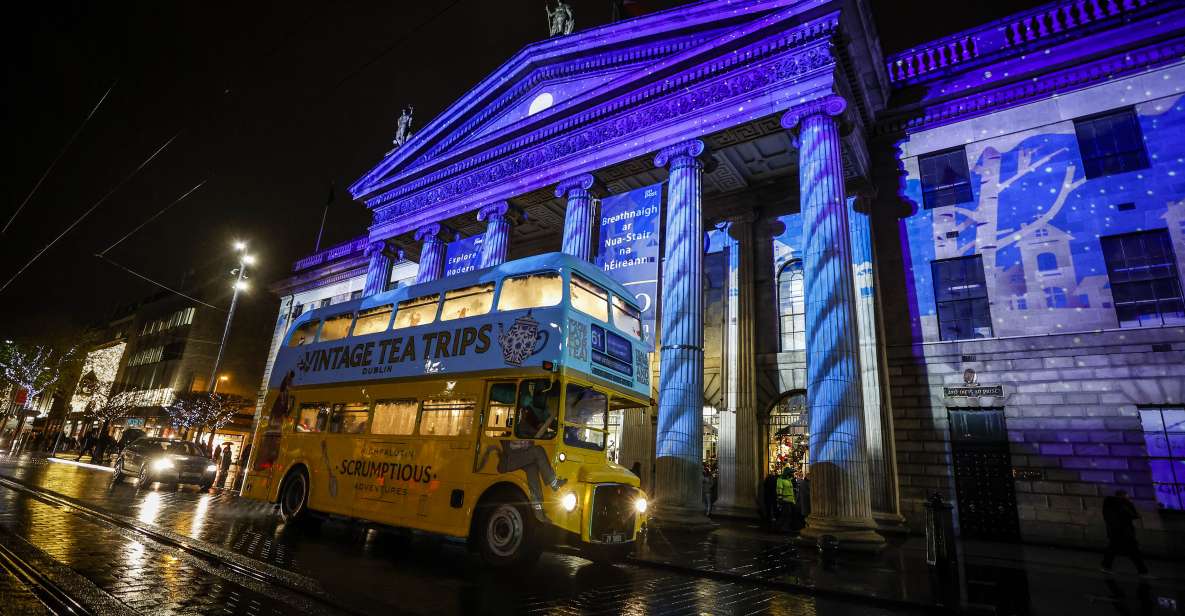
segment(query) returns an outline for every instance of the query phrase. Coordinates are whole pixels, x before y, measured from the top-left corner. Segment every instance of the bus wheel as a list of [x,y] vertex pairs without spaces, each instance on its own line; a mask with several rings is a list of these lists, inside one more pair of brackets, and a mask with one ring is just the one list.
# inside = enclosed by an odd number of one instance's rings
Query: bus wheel
[[483,558],[488,564],[498,567],[529,567],[539,558],[540,550],[536,536],[534,519],[523,505],[516,504],[505,498],[497,498],[480,509],[480,523],[477,529],[479,548]]
[[286,478],[281,489],[279,497],[280,513],[286,523],[299,523],[309,521],[311,517],[308,510],[309,480],[305,471],[299,469],[290,473]]

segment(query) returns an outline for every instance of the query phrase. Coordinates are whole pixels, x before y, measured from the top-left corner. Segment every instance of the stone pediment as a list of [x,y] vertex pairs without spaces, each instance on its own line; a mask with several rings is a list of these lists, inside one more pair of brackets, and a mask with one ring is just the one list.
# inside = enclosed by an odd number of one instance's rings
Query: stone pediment
[[[712,0],[547,40],[527,46],[414,135],[350,187],[352,195],[374,210],[376,226],[401,220],[390,232],[399,232],[444,204],[449,215],[468,210],[498,185],[519,191],[536,189],[542,174],[562,174],[575,167],[595,168],[621,153],[617,149],[653,151],[679,136],[692,137],[760,118],[831,90],[834,62],[828,42],[838,26],[838,14],[828,2],[789,0]],[[639,141],[631,133],[650,133]],[[601,146],[614,143],[614,151]]]

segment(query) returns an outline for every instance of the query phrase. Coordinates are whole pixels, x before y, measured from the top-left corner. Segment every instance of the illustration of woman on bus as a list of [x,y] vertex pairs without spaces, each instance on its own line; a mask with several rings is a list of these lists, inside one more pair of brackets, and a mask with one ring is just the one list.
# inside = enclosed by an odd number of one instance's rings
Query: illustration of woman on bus
[[[530,440],[518,440],[508,439],[500,442],[501,448],[491,446],[486,449],[478,466],[479,471],[484,467],[491,453],[499,453],[498,473],[509,473],[521,469],[526,476],[534,511],[538,517],[543,518],[542,503],[543,499],[542,485],[546,484],[555,493],[568,481],[556,476],[545,449]],[[515,429],[516,435],[528,439],[548,438],[554,434],[557,409],[547,401],[553,385],[545,381],[534,380],[523,382],[517,402],[518,424]]]

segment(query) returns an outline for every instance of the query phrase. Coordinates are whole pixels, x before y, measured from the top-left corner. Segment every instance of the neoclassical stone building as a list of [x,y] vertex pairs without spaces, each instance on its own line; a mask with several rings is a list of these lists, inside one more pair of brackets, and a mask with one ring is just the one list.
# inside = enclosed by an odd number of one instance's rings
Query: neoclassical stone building
[[884,59],[866,1],[709,0],[529,44],[365,174],[349,190],[375,214],[366,242],[364,295],[389,286],[398,255],[416,263],[416,281],[432,281],[470,258],[476,268],[554,250],[603,264],[624,229],[604,213],[617,196],[652,187],[662,192],[659,241],[629,259],[659,263],[652,408],[630,410],[617,420],[617,459],[628,467],[639,461],[660,522],[704,528],[700,476],[705,462],[718,473],[718,513],[756,517],[762,478],[786,464],[809,472],[812,509],[805,535],[835,534],[848,546],[876,547],[887,531],[920,530],[923,500],[935,491],[956,504],[961,530],[968,536],[1077,543],[1101,530],[1097,502],[1120,485],[1129,488],[1162,546],[1179,539],[1170,510],[1185,474],[1174,480],[1185,357],[1181,288],[1185,191],[1182,163],[1183,16],[1176,3],[1129,0],[1074,0],[1056,3]]

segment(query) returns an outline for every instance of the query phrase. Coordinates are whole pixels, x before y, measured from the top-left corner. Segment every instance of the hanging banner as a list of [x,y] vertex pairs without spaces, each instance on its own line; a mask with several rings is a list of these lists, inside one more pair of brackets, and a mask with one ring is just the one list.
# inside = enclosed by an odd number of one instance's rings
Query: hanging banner
[[645,344],[653,351],[656,328],[660,250],[659,233],[661,222],[661,183],[605,198],[601,202],[599,244],[597,265],[611,277],[619,282],[633,293],[641,309]]
[[480,234],[457,240],[447,244],[446,249],[444,277],[446,277],[475,270],[479,267],[482,243],[485,235]]

